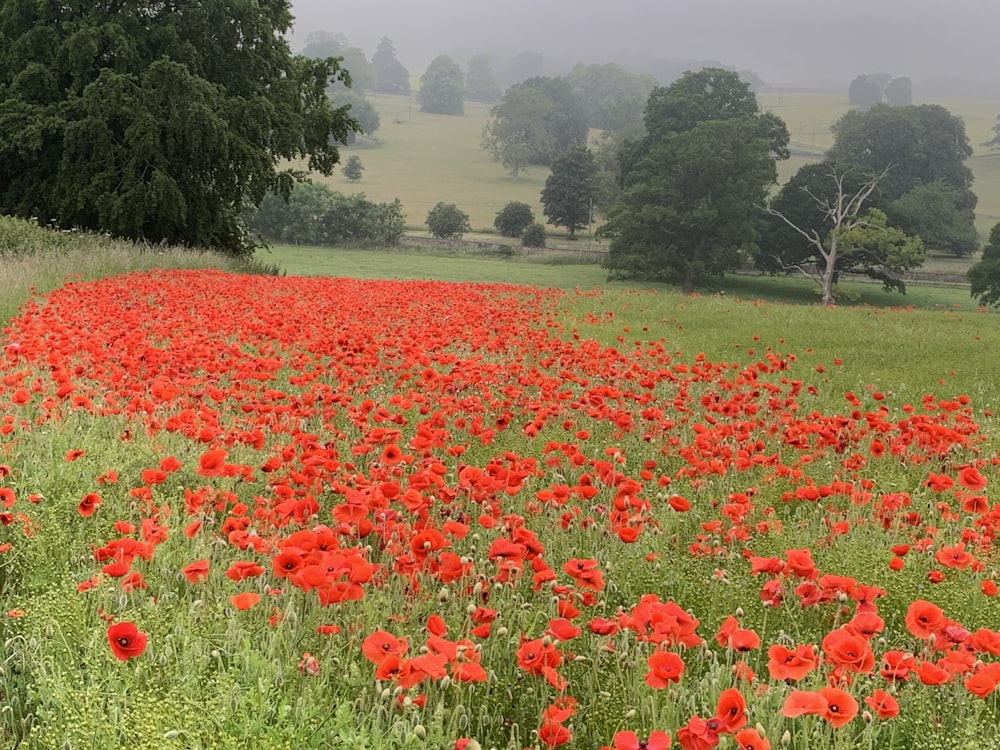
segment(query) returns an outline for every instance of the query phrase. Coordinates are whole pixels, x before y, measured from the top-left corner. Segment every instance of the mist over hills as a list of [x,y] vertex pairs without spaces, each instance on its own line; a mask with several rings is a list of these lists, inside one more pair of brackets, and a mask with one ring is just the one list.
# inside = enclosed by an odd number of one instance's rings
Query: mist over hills
[[474,0],[367,0],[363,3],[332,3],[327,0],[293,0],[294,27],[293,46],[301,49],[310,31],[340,32],[370,57],[382,36],[392,39],[401,63],[418,75],[436,55],[447,54],[464,66],[475,53],[489,54],[501,79],[506,64],[521,52],[534,51],[544,56],[546,75],[563,75],[576,63],[616,62],[635,72],[649,72],[665,83],[686,70],[713,64],[756,72],[770,87],[844,91],[854,75],[881,72],[912,78],[916,96],[968,96],[1000,98],[1000,72],[997,65],[995,29],[1000,28],[1000,6],[990,0],[955,0],[948,4],[918,4],[905,0],[843,0],[835,4],[791,0],[712,0],[696,3],[625,0],[603,4],[590,0],[507,0],[503,3]]

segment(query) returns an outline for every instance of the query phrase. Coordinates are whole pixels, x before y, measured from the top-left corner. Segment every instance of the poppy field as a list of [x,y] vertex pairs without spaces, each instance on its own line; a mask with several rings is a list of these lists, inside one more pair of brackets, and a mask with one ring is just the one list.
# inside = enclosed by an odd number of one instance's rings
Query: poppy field
[[68,284],[24,304],[0,338],[0,630],[0,745],[29,748],[526,748],[706,748],[996,748],[1000,651],[998,454],[1000,384],[991,380],[1000,330],[987,312],[841,311],[645,292],[561,291],[518,286],[251,276],[199,270],[134,273]]

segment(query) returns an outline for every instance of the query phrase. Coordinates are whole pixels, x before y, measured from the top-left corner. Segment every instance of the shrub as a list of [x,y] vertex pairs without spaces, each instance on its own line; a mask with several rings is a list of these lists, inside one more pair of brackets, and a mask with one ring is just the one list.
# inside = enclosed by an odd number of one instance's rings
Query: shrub
[[270,241],[314,245],[331,245],[369,242],[384,246],[397,244],[405,229],[405,219],[400,201],[378,204],[367,199],[364,194],[344,195],[322,185],[303,183],[293,189],[288,202],[273,193],[266,196],[259,209],[249,217],[249,225]]
[[543,225],[539,223],[533,223],[526,228],[522,237],[522,244],[526,247],[545,247],[545,229]]
[[510,201],[496,215],[493,226],[505,237],[518,237],[522,235],[527,227],[536,221],[530,205],[521,202]]
[[456,239],[461,238],[464,233],[470,230],[469,215],[457,208],[456,204],[446,204],[439,201],[427,215],[426,223],[434,237]]

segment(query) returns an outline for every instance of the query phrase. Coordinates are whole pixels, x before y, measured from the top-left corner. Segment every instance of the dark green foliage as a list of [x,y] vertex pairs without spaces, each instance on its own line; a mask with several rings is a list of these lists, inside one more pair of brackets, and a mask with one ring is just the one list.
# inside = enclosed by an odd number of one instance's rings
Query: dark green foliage
[[115,3],[40,3],[29,0],[3,0],[0,11],[0,212],[145,241],[211,247],[242,256],[251,253],[255,244],[241,217],[245,206],[258,204],[270,189],[286,194],[303,173],[286,165],[294,161],[328,176],[339,160],[334,141],[345,139],[354,122],[345,111],[334,109],[324,91],[328,82],[345,76],[335,61],[292,56],[285,36],[292,21],[288,1],[206,0],[180,14],[169,4],[121,0]]
[[525,247],[545,247],[546,234],[544,225],[537,223],[533,223],[526,228],[522,236],[522,245]]
[[552,225],[567,227],[570,239],[575,238],[576,230],[590,225],[592,214],[593,200],[595,195],[597,167],[593,154],[585,147],[575,147],[563,153],[553,162],[551,172],[541,193],[544,214]]
[[611,277],[675,281],[688,293],[701,281],[717,277],[744,261],[757,236],[759,209],[776,177],[775,159],[787,157],[788,133],[779,117],[760,113],[755,97],[736,73],[715,68],[687,74],[669,87],[653,89],[645,113],[646,137],[626,145],[622,152],[621,195],[598,233],[611,239],[607,264]]
[[349,76],[344,80],[330,81],[329,91],[342,90],[348,86],[357,94],[363,96],[366,92],[375,88],[376,80],[376,69],[368,60],[363,50],[352,46],[343,34],[323,31],[309,33],[301,53],[305,57],[316,59],[339,58],[341,67],[349,72]]
[[536,220],[530,205],[521,202],[510,201],[496,215],[494,226],[503,236],[512,237],[518,237],[522,235],[525,229]]
[[968,189],[973,183],[972,171],[963,163],[973,154],[962,120],[940,105],[897,107],[879,104],[866,111],[851,111],[842,116],[831,128],[835,141],[827,155],[828,160],[842,164],[857,164],[877,173],[889,167],[889,173],[879,186],[888,199],[897,199],[918,185],[941,180],[960,189]]
[[878,83],[870,79],[865,75],[858,75],[851,83],[849,87],[849,99],[852,105],[861,108],[867,108],[882,102],[882,90]]
[[959,257],[965,257],[974,253],[978,246],[978,236],[974,224],[975,218],[974,203],[969,201],[970,192],[940,180],[918,185],[885,208],[892,222],[909,234],[918,235],[929,249],[941,251]]
[[631,73],[621,66],[613,63],[586,65],[578,63],[567,76],[573,90],[586,103],[590,127],[619,132],[629,132],[641,127],[644,106],[650,93],[656,85],[656,79],[649,75]]
[[266,238],[274,242],[311,245],[335,245],[354,242],[388,246],[398,244],[405,228],[405,219],[400,202],[376,204],[359,194],[347,196],[336,192],[324,185],[302,182],[293,189],[287,202],[279,195],[269,194],[249,219],[250,226]]
[[383,37],[372,57],[372,63],[376,72],[376,90],[382,93],[395,94],[410,94],[410,83],[408,71],[397,58],[393,44],[388,37]]
[[494,73],[491,60],[486,54],[477,54],[469,60],[466,76],[466,96],[470,101],[474,101],[491,103],[496,101],[500,98],[501,90]]
[[470,230],[469,215],[457,208],[456,204],[446,204],[440,201],[430,211],[427,216],[426,222],[431,232],[435,237],[447,239],[460,239],[465,232]]
[[507,89],[498,105],[493,107],[483,133],[482,145],[515,177],[530,164],[547,165],[558,155],[573,147],[585,145],[588,133],[586,106],[582,99],[574,94],[567,79],[533,78]]
[[348,159],[342,171],[345,177],[347,177],[349,181],[354,182],[358,181],[361,179],[364,168],[360,157],[356,155],[352,155]]
[[[754,257],[754,264],[760,270],[772,272],[808,263],[821,262],[814,245],[788,224],[808,230],[815,230],[824,244],[831,227],[827,226],[819,202],[835,203],[839,189],[846,195],[855,195],[873,175],[860,167],[846,167],[838,170],[832,163],[818,162],[804,165],[794,174],[769,203],[770,209],[784,216],[786,221],[772,214],[767,217]],[[877,189],[867,197],[863,208],[884,208],[886,201]],[[840,270],[853,270],[843,266],[844,259]]]
[[463,102],[465,93],[464,78],[461,68],[447,55],[441,55],[433,60],[421,79],[421,86],[416,97],[423,112],[453,115],[464,115],[464,106]]
[[891,106],[908,106],[912,105],[912,81],[907,77],[894,78],[886,87],[884,93],[886,103]]
[[[865,112],[853,111],[842,116],[831,128],[836,140],[827,155],[828,160],[841,164],[857,164],[876,174],[889,169],[879,186],[889,216],[909,231],[918,233],[929,247],[957,254],[970,252],[970,242],[975,243],[974,211],[978,199],[972,191],[973,174],[965,162],[973,153],[962,119],[939,105],[895,106],[880,104]],[[922,211],[933,211],[937,218],[919,216]],[[903,201],[896,209],[889,205],[891,201]],[[919,186],[932,186],[921,190],[907,198]]]
[[1000,222],[992,227],[988,243],[984,246],[980,261],[971,267],[968,273],[971,284],[971,295],[983,305],[995,305],[1000,304]]

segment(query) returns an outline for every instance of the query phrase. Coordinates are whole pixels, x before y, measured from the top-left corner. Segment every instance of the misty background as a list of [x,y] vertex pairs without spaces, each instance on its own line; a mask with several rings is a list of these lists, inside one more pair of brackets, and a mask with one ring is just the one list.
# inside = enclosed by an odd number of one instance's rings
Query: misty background
[[662,79],[709,63],[754,71],[771,87],[845,91],[856,75],[880,72],[912,78],[915,97],[975,96],[1000,98],[1000,55],[996,39],[1000,23],[1000,5],[993,0],[954,0],[948,4],[908,0],[838,0],[829,3],[810,0],[705,0],[690,2],[643,0],[509,0],[489,2],[481,0],[366,0],[355,4],[320,0],[293,0],[292,9],[296,19],[291,45],[298,52],[311,31],[340,32],[370,58],[383,35],[392,39],[399,60],[414,75],[420,75],[434,57],[447,53],[463,68],[474,54],[489,54],[500,77],[507,62],[524,51],[540,52],[545,59],[545,75],[564,75],[576,63],[617,62],[636,74],[648,72]]

